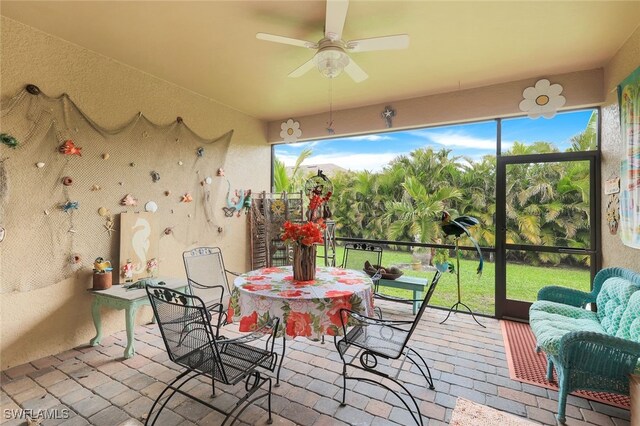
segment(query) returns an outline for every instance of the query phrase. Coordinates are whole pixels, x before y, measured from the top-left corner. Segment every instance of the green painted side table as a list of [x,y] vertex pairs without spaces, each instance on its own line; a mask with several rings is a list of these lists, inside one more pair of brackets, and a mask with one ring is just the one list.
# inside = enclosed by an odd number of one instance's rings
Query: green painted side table
[[414,302],[412,302],[413,307],[412,309],[414,316],[417,312],[422,304],[419,300],[423,298],[422,297],[423,292],[428,283],[428,278],[423,278],[404,276],[402,276],[394,280],[381,278],[379,281],[378,286],[388,287],[409,290],[413,291],[413,296]]
[[[145,289],[125,289],[123,285],[115,285],[108,289],[97,291],[92,291],[94,298],[92,305],[92,314],[94,325],[96,329],[96,336],[89,341],[92,347],[100,344],[102,337],[101,307],[107,307],[118,310],[125,310],[127,341],[127,345],[124,352],[124,358],[130,358],[135,355],[134,337],[135,319],[138,308],[145,305],[150,305],[150,303]],[[183,291],[188,287],[184,279],[158,279],[166,283],[166,287]]]

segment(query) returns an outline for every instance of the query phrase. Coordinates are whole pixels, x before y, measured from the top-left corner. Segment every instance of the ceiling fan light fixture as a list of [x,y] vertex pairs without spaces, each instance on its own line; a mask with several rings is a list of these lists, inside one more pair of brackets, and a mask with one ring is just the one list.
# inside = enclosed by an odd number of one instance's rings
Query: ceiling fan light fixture
[[337,77],[349,63],[349,57],[340,47],[334,46],[328,46],[319,50],[315,56],[316,65],[319,71],[324,77],[331,78]]

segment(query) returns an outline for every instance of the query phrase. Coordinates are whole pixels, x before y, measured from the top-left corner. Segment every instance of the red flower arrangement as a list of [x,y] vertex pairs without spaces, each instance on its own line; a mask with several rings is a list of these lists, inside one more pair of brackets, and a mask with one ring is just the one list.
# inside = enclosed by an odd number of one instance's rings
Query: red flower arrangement
[[327,227],[322,219],[317,222],[306,222],[301,224],[288,221],[283,224],[284,232],[281,238],[284,241],[288,243],[295,243],[307,246],[311,246],[314,244],[321,244],[324,242],[323,237],[323,230]]

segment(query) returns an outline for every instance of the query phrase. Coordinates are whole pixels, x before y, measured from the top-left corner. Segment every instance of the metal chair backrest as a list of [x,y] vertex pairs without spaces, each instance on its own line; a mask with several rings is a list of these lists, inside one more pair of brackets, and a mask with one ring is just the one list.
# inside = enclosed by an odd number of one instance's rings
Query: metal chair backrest
[[205,371],[220,381],[227,383],[225,371],[216,342],[204,302],[198,297],[160,286],[147,286],[146,291],[150,300],[154,315],[164,341],[167,352],[172,361],[190,370]]
[[415,317],[412,325],[406,338],[405,344],[410,338],[421,318],[424,312],[427,307],[429,302],[442,275],[441,271],[437,270],[429,285],[429,286],[425,294],[421,305]]
[[192,294],[201,298],[204,302],[206,306],[219,301],[223,297],[226,304],[230,295],[230,290],[222,255],[220,248],[216,247],[198,247],[183,253],[183,259],[188,282]]
[[363,242],[361,243],[346,243],[344,247],[344,255],[342,264],[342,268],[363,271],[365,267],[365,263],[368,261],[371,265],[381,265],[383,249],[380,245]]

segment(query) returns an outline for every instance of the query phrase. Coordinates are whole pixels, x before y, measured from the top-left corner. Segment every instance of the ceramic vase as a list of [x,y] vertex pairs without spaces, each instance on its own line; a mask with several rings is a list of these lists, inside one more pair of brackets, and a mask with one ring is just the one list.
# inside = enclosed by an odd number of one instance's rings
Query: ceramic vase
[[316,267],[316,245],[307,246],[297,243],[293,245],[293,264],[292,264],[294,280],[299,281],[310,281],[315,279]]

